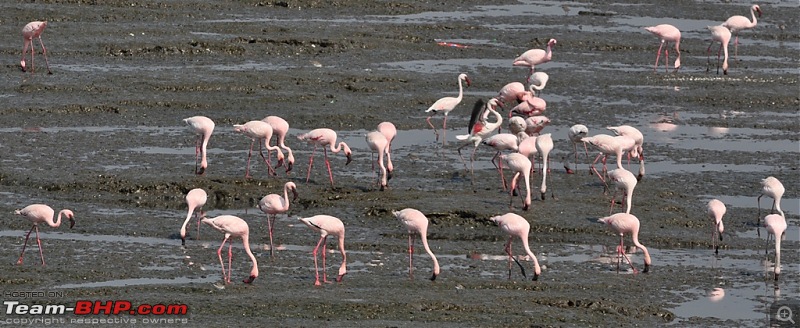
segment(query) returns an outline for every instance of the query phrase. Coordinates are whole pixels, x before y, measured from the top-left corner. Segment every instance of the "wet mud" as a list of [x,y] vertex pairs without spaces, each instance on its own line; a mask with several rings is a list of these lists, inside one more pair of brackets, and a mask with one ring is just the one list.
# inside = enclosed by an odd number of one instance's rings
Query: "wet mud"
[[[191,325],[329,326],[450,327],[481,326],[661,326],[763,326],[770,302],[798,296],[798,132],[800,39],[797,4],[766,3],[756,31],[741,32],[738,60],[732,59],[728,76],[715,74],[714,57],[707,66],[708,26],[747,11],[749,3],[689,1],[666,6],[625,2],[451,1],[424,3],[417,1],[238,1],[234,2],[146,1],[39,1],[1,5],[4,48],[0,91],[1,211],[0,281],[4,291],[64,291],[64,297],[31,299],[40,303],[122,299],[141,303],[188,304]],[[544,48],[550,38],[558,39],[552,61],[536,68],[551,75],[543,95],[555,142],[544,200],[540,198],[541,171],[531,178],[534,202],[528,211],[503,191],[488,148],[478,148],[473,177],[459,159],[457,134],[465,134],[472,102],[493,97],[505,83],[525,80],[527,68],[511,67],[511,60],[529,48]],[[635,188],[632,213],[641,219],[640,241],[653,253],[652,272],[633,274],[625,262],[617,275],[614,251],[619,239],[596,220],[609,214],[611,195],[588,169],[594,153],[580,157],[576,174],[565,174],[561,161],[573,151],[565,131],[577,122],[589,126],[590,134],[607,133],[606,126],[629,124],[645,131],[646,176]],[[198,237],[192,220],[185,248],[177,231],[186,215],[184,196],[193,187],[208,191],[208,215],[236,214],[249,222],[252,245],[261,273],[252,285],[241,284],[251,265],[238,240],[234,241],[232,285],[223,285],[217,251],[223,235],[204,225]],[[292,172],[270,176],[257,155],[251,163],[252,179],[243,178],[250,139],[234,132],[232,126],[270,115],[285,117],[292,127],[287,141],[297,159]],[[315,287],[312,251],[319,237],[296,219],[325,213],[343,219],[347,230],[348,273],[342,282]],[[783,245],[781,282],[774,283],[765,250],[764,231],[755,236],[761,178],[776,176],[787,188],[783,204],[790,227]],[[515,265],[510,274],[503,247],[507,238],[488,218],[513,211],[531,222],[530,243],[544,270],[538,281],[531,281],[532,266],[525,260],[526,279]],[[12,212],[34,202],[75,211],[76,227],[40,228],[47,267],[39,265],[37,246],[27,248],[23,265],[14,265],[30,224]],[[408,276],[407,233],[391,212],[408,207],[419,209],[430,218],[429,241],[442,266],[442,276],[430,282],[431,262],[418,243],[413,280]],[[379,192],[364,135],[383,121],[393,121],[399,131],[393,151],[394,173],[387,190]],[[682,313],[680,305],[701,299],[713,288],[748,291],[751,315],[736,319]],[[329,154],[336,187],[331,187],[319,149],[306,183],[311,147],[294,136],[322,126],[333,129],[353,148],[353,162],[346,166],[343,154]],[[640,27],[669,22],[684,30],[681,51],[683,67],[676,73],[652,72],[658,40]],[[448,116],[447,146],[436,143],[423,111],[440,97],[457,95],[457,75],[463,71],[473,80],[461,105]],[[286,180],[297,183],[300,197],[276,223],[276,257],[270,258],[266,218],[255,206],[265,194],[280,193]],[[20,28],[33,19],[49,21],[43,36],[53,74],[47,76],[42,53],[36,53],[34,74],[20,72]],[[204,176],[194,176],[194,138],[181,119],[197,115],[209,116],[218,124],[209,144],[209,168]],[[726,200],[725,235],[718,257],[713,253],[704,204],[713,196]],[[335,251],[326,256],[332,281],[341,255]],[[635,251],[633,263],[641,271],[643,256]],[[524,254],[517,240],[514,253]],[[441,128],[441,115],[431,121]]]

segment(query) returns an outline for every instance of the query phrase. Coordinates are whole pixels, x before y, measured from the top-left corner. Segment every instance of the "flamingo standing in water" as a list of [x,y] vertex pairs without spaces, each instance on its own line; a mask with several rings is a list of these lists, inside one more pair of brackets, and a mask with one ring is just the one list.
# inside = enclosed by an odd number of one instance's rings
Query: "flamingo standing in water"
[[707,207],[707,214],[708,218],[712,220],[714,225],[711,236],[712,241],[712,245],[715,250],[715,254],[718,254],[719,247],[716,242],[717,234],[720,242],[724,239],[723,238],[724,225],[722,219],[726,211],[726,207],[723,202],[717,199],[713,199],[708,202]]
[[731,32],[727,27],[720,25],[715,26],[710,26],[706,27],[711,31],[712,36],[712,40],[707,50],[707,73],[710,65],[710,58],[711,48],[715,42],[719,42],[720,46],[718,51],[717,74],[719,74],[719,70],[720,66],[719,62],[720,58],[720,52],[724,53],[724,59],[722,63],[723,74],[727,76],[728,64],[728,46],[731,36]]
[[[579,124],[574,124],[568,131],[568,137],[573,145],[574,150],[573,150],[575,161],[575,170],[577,170],[577,155],[578,157],[577,144],[579,143],[583,143],[585,150],[587,158],[588,156],[588,149],[585,143],[582,142],[582,139],[588,135],[588,129],[585,125]],[[567,174],[574,174],[574,171],[569,167],[568,156],[564,163],[564,167]]]
[[527,211],[531,204],[530,176],[531,168],[531,162],[525,155],[518,153],[512,153],[508,154],[500,155],[501,160],[506,161],[510,169],[514,174],[511,180],[510,197],[510,207],[513,211],[513,202],[514,192],[517,188],[518,179],[522,176],[526,187],[526,195],[523,204],[523,210]]
[[414,241],[415,235],[419,235],[426,252],[430,255],[434,265],[433,270],[433,274],[430,280],[434,281],[440,273],[440,267],[436,257],[430,248],[427,239],[427,232],[429,221],[423,213],[418,210],[411,208],[407,208],[399,211],[392,211],[393,215],[399,219],[404,224],[408,231],[409,275],[413,278],[413,267],[412,262],[414,250]]
[[681,32],[674,26],[667,24],[662,24],[660,25],[647,27],[643,28],[661,39],[660,45],[654,67],[654,72],[656,71],[662,48],[664,49],[665,59],[665,70],[668,71],[669,59],[668,49],[664,47],[666,43],[673,42],[675,46],[675,51],[677,57],[674,64],[675,72],[681,67],[680,56],[680,46]]
[[641,131],[634,127],[627,125],[623,125],[619,126],[610,126],[606,128],[611,131],[618,136],[625,136],[629,137],[633,139],[635,143],[635,148],[631,151],[628,152],[628,161],[630,166],[630,157],[632,156],[637,157],[640,162],[639,171],[637,176],[637,180],[641,180],[645,173],[644,161],[643,148],[643,139],[644,137]]
[[500,133],[487,138],[482,141],[483,144],[492,147],[497,153],[492,157],[491,162],[499,172],[501,179],[503,190],[506,190],[507,186],[504,178],[503,171],[502,160],[495,162],[504,151],[518,151],[518,138],[516,135],[507,133]]
[[647,248],[639,242],[638,237],[640,226],[640,222],[638,218],[633,215],[626,213],[617,213],[610,216],[598,219],[598,222],[608,225],[610,229],[611,229],[620,236],[620,243],[617,249],[618,260],[617,263],[617,272],[619,272],[619,268],[622,256],[626,259],[635,273],[637,272],[628,256],[625,252],[623,238],[625,233],[629,233],[635,246],[642,250],[645,256],[644,262],[645,262],[643,273],[647,273],[651,264],[651,259]]
[[335,217],[324,215],[318,215],[307,218],[300,218],[298,219],[314,231],[319,232],[321,236],[313,252],[316,276],[315,285],[317,286],[321,285],[319,275],[317,256],[320,246],[323,247],[322,255],[323,277],[323,282],[327,283],[326,264],[326,240],[328,235],[332,235],[338,237],[338,244],[342,257],[342,261],[336,281],[341,282],[346,272],[346,254],[344,245],[345,235],[345,229],[341,220]]
[[[781,182],[775,177],[771,176],[761,180],[762,190],[761,194],[757,197],[758,209],[757,226],[761,226],[760,217],[760,199],[765,195],[773,199],[773,203],[770,212],[771,213],[776,210],[782,216],[784,216],[784,213],[781,209],[780,205],[781,199],[785,191],[785,189]],[[760,238],[760,229],[757,229],[758,235]]]
[[[590,169],[593,173],[597,174],[601,181],[606,184],[605,176],[607,172],[606,160],[609,155],[616,155],[617,163],[617,168],[622,168],[622,154],[626,152],[634,150],[635,146],[635,140],[627,136],[612,136],[601,134],[582,138],[582,142],[590,144],[600,151],[600,153],[592,163]],[[603,168],[603,172],[601,175],[593,165],[602,157]]]
[[464,81],[468,87],[472,84],[467,74],[462,73],[458,77],[459,93],[457,97],[445,97],[438,100],[424,112],[428,113],[432,113],[426,120],[433,130],[436,136],[436,143],[439,139],[439,135],[436,128],[433,125],[430,120],[436,113],[441,112],[444,114],[442,139],[445,146],[446,142],[446,123],[448,115],[462,100],[463,96],[463,90],[462,81]]
[[35,38],[39,40],[46,63],[48,74],[52,74],[51,70],[50,70],[45,47],[42,40],[41,35],[46,27],[47,25],[47,21],[35,21],[27,24],[23,27],[22,32],[24,42],[22,58],[20,63],[23,72],[26,72],[26,67],[25,56],[29,47],[31,50],[31,73],[34,73],[34,59],[35,49],[33,45],[33,39]]
[[520,66],[529,67],[530,69],[528,76],[527,83],[530,84],[530,78],[533,74],[535,69],[535,65],[537,65],[549,62],[552,58],[552,49],[557,42],[557,39],[550,39],[547,44],[546,50],[538,49],[531,49],[525,52],[514,60],[512,64],[514,66]]
[[39,234],[38,223],[44,223],[51,227],[56,228],[60,226],[62,222],[62,215],[70,221],[70,230],[75,225],[74,214],[70,209],[63,209],[59,212],[57,217],[55,217],[55,212],[50,206],[42,204],[32,204],[20,210],[15,210],[15,214],[21,215],[27,219],[32,223],[32,227],[26,235],[25,241],[23,245],[22,251],[16,265],[23,265],[23,256],[31,232],[35,230],[38,248],[39,248],[41,261],[43,266],[45,265],[45,261],[43,257],[43,250]]
[[[283,196],[276,194],[270,194],[265,196],[259,201],[258,206],[259,209],[268,216],[267,219],[270,242],[270,253],[271,257],[274,255],[273,232],[277,215],[285,213],[289,210],[290,202],[296,200],[298,196],[297,188],[295,182],[287,182],[284,186],[284,192]],[[291,201],[289,200],[288,193],[291,189],[293,196]]]
[[[252,153],[253,145],[255,142],[259,142],[259,152],[268,169],[268,174],[272,175],[276,175],[276,173],[269,163],[269,152],[273,150],[277,151],[278,161],[279,161],[277,166],[282,166],[284,162],[284,156],[279,146],[270,146],[270,140],[274,131],[269,123],[259,120],[254,120],[241,125],[234,125],[234,131],[243,133],[243,134],[252,139],[248,154],[248,158],[246,166],[246,171],[245,178],[250,178],[249,170]],[[268,149],[268,155],[266,158],[263,154],[263,148]]]
[[391,180],[393,169],[394,169],[391,158],[391,147],[393,139],[396,137],[397,133],[396,127],[393,123],[389,122],[383,122],[377,125],[377,130],[383,134],[386,139],[388,143],[386,149],[387,165],[387,180]]
[[374,175],[375,164],[374,153],[378,152],[378,160],[377,160],[381,173],[379,182],[381,191],[388,187],[387,169],[384,163],[384,157],[387,152],[388,145],[388,141],[384,135],[379,131],[371,131],[366,136],[366,141],[371,151],[371,161]]
[[[215,124],[212,120],[204,116],[193,116],[195,117],[190,117],[183,120],[189,127],[192,132],[196,134],[196,162],[195,173],[198,175],[204,175],[207,168],[207,147],[210,137],[214,130]],[[197,166],[198,159],[201,159],[199,170]]]
[[[535,144],[537,151],[542,157],[542,183],[540,189],[541,195],[541,199],[545,201],[545,196],[547,188],[546,182],[549,169],[549,154],[552,150],[554,148],[554,144],[550,133],[547,134],[544,134],[537,137]],[[555,197],[551,189],[551,197],[555,199]]]
[[636,186],[638,181],[634,175],[629,171],[623,168],[617,168],[619,169],[612,170],[608,172],[609,179],[615,183],[615,189],[612,198],[609,214],[613,213],[613,209],[616,195],[619,190],[624,190],[626,202],[626,213],[629,214],[632,206],[632,194]]
[[762,13],[761,8],[757,5],[752,5],[750,10],[752,19],[752,22],[746,17],[739,15],[732,16],[725,21],[722,25],[730,30],[730,32],[736,36],[734,41],[735,51],[735,59],[738,55],[738,33],[743,30],[748,29],[752,29],[756,27],[757,23],[756,12],[758,13],[758,17],[761,17]]
[[534,268],[534,275],[532,280],[536,281],[541,274],[541,269],[537,259],[529,247],[528,237],[530,232],[530,224],[525,218],[513,213],[509,213],[499,216],[491,217],[490,220],[498,225],[502,231],[509,235],[509,238],[504,249],[509,258],[508,263],[509,268],[508,273],[509,279],[511,279],[511,261],[513,260],[520,268],[523,276],[526,277],[524,268],[520,263],[513,255],[511,246],[514,237],[517,237],[521,239],[524,249],[533,262]]
[[[482,140],[499,128],[502,124],[503,120],[502,116],[494,109],[500,104],[498,98],[492,98],[487,102],[484,110],[483,100],[478,100],[474,106],[470,124],[468,130],[469,134],[455,136],[459,140],[464,140],[468,141],[457,149],[466,170],[466,163],[461,153],[461,149],[471,144],[474,146],[473,151],[470,157],[470,169],[471,175],[474,170],[473,164],[476,151]],[[495,118],[495,122],[488,122],[488,114],[492,114]]]
[[[207,224],[224,234],[224,238],[220,247],[217,251],[218,256],[222,269],[222,273],[223,281],[227,284],[231,282],[232,246],[232,242],[231,237],[241,237],[245,251],[250,258],[253,264],[250,273],[249,277],[242,281],[245,283],[252,283],[257,277],[259,273],[258,268],[257,261],[250,248],[249,241],[249,226],[245,221],[238,217],[230,215],[223,215],[213,218],[202,217],[202,222]],[[228,256],[228,269],[226,274],[225,266],[221,254],[222,249],[227,241],[229,245]]]
[[277,138],[276,145],[283,149],[287,151],[287,154],[285,164],[287,174],[292,170],[295,160],[292,149],[285,144],[285,138],[288,133],[289,129],[289,125],[287,121],[280,117],[276,116],[268,116],[261,120],[266,122],[272,127],[273,133]]
[[787,228],[787,224],[785,218],[782,214],[769,214],[764,219],[764,225],[768,233],[767,240],[767,248],[769,241],[771,235],[775,240],[775,251],[774,274],[775,281],[778,281],[781,272],[780,263],[780,248],[781,240]]
[[310,178],[310,173],[313,166],[313,156],[318,146],[322,146],[324,152],[325,162],[329,175],[332,189],[334,186],[333,179],[327,152],[329,150],[325,147],[330,147],[331,152],[337,153],[343,150],[347,160],[345,165],[348,165],[352,159],[352,152],[348,145],[343,141],[334,147],[337,137],[336,132],[330,129],[324,128],[316,129],[304,134],[298,136],[298,140],[303,140],[308,142],[314,144],[314,149],[310,157],[306,183]]
[[[206,203],[208,198],[207,194],[202,188],[196,188],[189,191],[185,197],[188,208],[188,213],[186,218],[180,230],[181,237],[182,241],[182,246],[185,246],[186,228],[187,225],[195,213],[195,209],[201,209]],[[200,218],[203,214],[198,213],[195,215],[198,219],[197,224],[197,239],[199,239]]]

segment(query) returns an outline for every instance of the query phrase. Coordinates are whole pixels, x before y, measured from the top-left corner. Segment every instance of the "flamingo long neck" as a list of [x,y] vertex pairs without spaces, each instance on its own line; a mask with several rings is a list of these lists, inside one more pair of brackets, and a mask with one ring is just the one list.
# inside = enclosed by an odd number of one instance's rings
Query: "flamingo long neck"
[[339,277],[342,277],[345,273],[346,275],[346,255],[344,243],[344,232],[342,232],[338,237],[338,244],[340,252],[342,256],[342,263],[339,270]]
[[546,56],[545,56],[548,61],[551,60],[552,56],[552,46],[550,42],[548,42],[546,50]]
[[440,271],[440,267],[437,259],[433,252],[431,250],[428,243],[427,238],[427,233],[425,232],[421,232],[420,235],[422,243],[424,248],[431,258],[434,264],[433,274],[435,275],[439,275]]
[[459,103],[460,103],[463,98],[463,91],[462,80],[460,77],[458,80],[459,89],[459,93],[457,99]]
[[780,265],[780,247],[781,243],[782,231],[780,234],[776,233],[775,236],[775,256],[774,273],[777,277],[781,272]]
[[777,212],[783,217],[785,217],[784,213],[781,209],[780,205],[781,197],[778,197],[774,199],[774,205]]
[[527,233],[523,236],[521,236],[522,243],[525,250],[528,255],[532,260],[534,264],[534,272],[537,276],[541,274],[541,269],[539,265],[538,261],[536,257],[531,250],[529,246],[528,237]]
[[630,212],[632,204],[632,190],[630,190],[626,188],[625,190],[626,194],[626,213],[629,214],[630,214]]
[[752,21],[749,27],[752,28],[756,26],[757,22],[757,17],[755,12],[755,8],[751,7],[751,13]]
[[337,153],[341,151],[344,146],[345,150],[347,147],[347,145],[343,142],[339,142],[336,147],[334,147],[335,141],[330,143],[330,150],[335,153]]
[[206,169],[207,165],[207,147],[210,137],[211,133],[208,134],[204,134],[203,137],[201,148],[201,153],[202,151],[201,158],[201,167]]
[[494,122],[488,122],[488,118],[485,122],[484,125],[484,130],[488,133],[492,132],[493,131],[502,125],[503,121],[502,115],[501,115],[496,111],[493,108],[489,107],[488,110],[495,118],[497,120]]
[[634,245],[641,249],[643,252],[645,256],[645,263],[648,267],[651,263],[651,259],[649,253],[649,252],[646,247],[639,242],[638,237],[638,229],[632,232],[632,238]]
[[189,221],[191,220],[194,209],[193,205],[192,207],[191,205],[188,210],[188,213],[186,218],[180,230],[181,236],[183,238],[185,238],[186,232],[186,227]]
[[50,218],[50,220],[46,220],[46,222],[48,225],[48,226],[56,228],[60,226],[62,221],[62,215],[66,212],[65,210],[61,210],[58,214],[56,218]]
[[528,168],[524,168],[522,173],[524,180],[525,178],[526,194],[525,203],[526,207],[531,205],[531,198],[530,177],[530,171],[531,171],[530,167],[526,167]]
[[250,258],[253,264],[250,274],[249,281],[245,282],[251,282],[259,275],[257,260],[250,248],[249,241],[249,234],[245,233],[247,234],[242,235],[243,246],[247,254]]
[[545,152],[542,152],[542,183],[540,188],[540,192],[544,195],[546,191],[546,180],[548,168],[548,163],[549,151]]

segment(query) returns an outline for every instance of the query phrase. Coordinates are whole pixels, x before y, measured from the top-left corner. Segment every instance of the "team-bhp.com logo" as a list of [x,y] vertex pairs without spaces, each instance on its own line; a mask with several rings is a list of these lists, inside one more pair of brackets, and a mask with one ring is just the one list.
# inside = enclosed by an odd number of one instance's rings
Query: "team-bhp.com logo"
[[[78,324],[106,324],[121,323],[125,324],[148,323],[163,323],[167,324],[182,323],[188,323],[188,306],[184,304],[142,304],[134,306],[130,301],[120,300],[96,301],[80,300],[73,305],[57,304],[25,304],[19,301],[3,301],[4,311],[6,319],[0,321],[0,323],[19,325],[43,325],[73,323]],[[74,315],[69,318],[59,317],[70,314]],[[120,317],[108,317],[111,315],[127,315]],[[106,315],[103,317],[95,317],[98,315]]]

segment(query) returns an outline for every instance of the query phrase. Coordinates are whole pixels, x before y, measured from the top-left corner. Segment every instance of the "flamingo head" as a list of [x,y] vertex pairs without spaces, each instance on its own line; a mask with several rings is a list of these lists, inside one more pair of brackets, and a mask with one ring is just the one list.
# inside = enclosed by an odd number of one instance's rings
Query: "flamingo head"
[[65,210],[64,212],[67,219],[69,220],[70,224],[70,229],[72,229],[75,224],[74,214],[73,212],[69,210]]
[[257,275],[252,275],[247,278],[243,280],[243,282],[249,284],[253,282],[257,277]]
[[467,75],[468,74],[463,73],[459,75],[459,80],[464,80],[466,84],[467,87],[471,86],[471,81]]
[[288,184],[291,191],[292,191],[293,195],[292,201],[295,201],[298,197],[298,193],[296,187],[296,185],[292,182],[287,183],[287,186]]
[[753,10],[758,13],[758,17],[760,18],[762,14],[762,12],[759,6],[757,5],[753,5],[752,7],[752,11]]
[[550,39],[548,43],[548,46],[552,47],[553,46],[557,43],[557,40],[555,39]]

